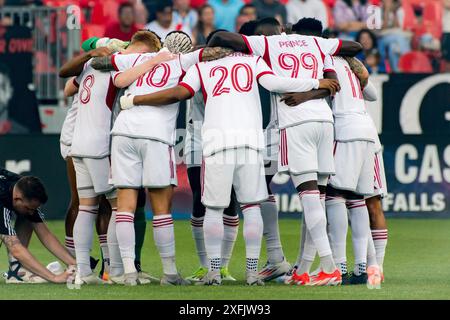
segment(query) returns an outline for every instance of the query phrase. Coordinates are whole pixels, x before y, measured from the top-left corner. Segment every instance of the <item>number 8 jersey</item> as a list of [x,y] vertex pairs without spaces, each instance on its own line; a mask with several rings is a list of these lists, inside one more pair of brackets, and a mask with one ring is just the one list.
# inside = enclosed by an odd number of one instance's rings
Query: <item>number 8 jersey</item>
[[[341,45],[341,41],[337,39],[326,39],[310,36],[306,36],[294,34],[280,34],[282,35],[264,36],[242,36],[250,53],[263,57],[264,60],[277,76],[308,79],[323,79],[324,72],[330,71],[334,71],[332,62],[329,56],[338,53]],[[316,99],[305,102],[296,107],[289,107],[284,102],[280,102],[280,96],[276,98],[277,104],[278,120],[280,129],[297,125],[302,123],[315,121],[322,122],[333,122],[333,118],[332,113],[325,99]]]

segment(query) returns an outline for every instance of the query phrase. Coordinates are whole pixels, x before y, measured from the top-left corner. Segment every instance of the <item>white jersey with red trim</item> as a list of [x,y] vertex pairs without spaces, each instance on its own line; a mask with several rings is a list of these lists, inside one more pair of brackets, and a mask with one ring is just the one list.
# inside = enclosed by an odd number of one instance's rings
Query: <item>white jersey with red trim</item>
[[111,111],[117,91],[113,85],[109,72],[101,72],[91,67],[91,60],[85,64],[84,71],[74,80],[74,84],[79,87],[78,95],[79,97],[79,104],[75,126],[71,150],[71,156],[90,158],[102,158],[110,154]]
[[[130,109],[121,111],[114,123],[112,131],[112,135],[118,135],[136,138],[152,139],[173,145],[175,140],[176,121],[178,114],[179,102],[162,107],[158,106],[136,106]],[[156,92],[176,86],[179,82],[189,67],[199,62],[202,49],[185,55],[180,55],[180,58],[162,63],[140,77],[126,89],[125,94],[142,95]],[[117,54],[112,56],[112,62],[116,71],[112,72],[113,82],[120,73],[137,65],[141,64],[147,60],[152,58],[158,53],[146,53],[144,54]]]
[[[341,41],[337,39],[325,39],[318,37],[306,36],[294,34],[280,34],[282,35],[264,36],[243,36],[250,53],[263,57],[265,62],[271,67],[274,73],[279,76],[294,78],[314,79],[323,79],[324,72],[333,70],[331,59],[327,56],[337,54],[341,45]],[[296,107],[289,107],[284,102],[280,102],[280,94],[277,99],[278,124],[280,129],[311,121],[333,122],[332,113],[325,99],[316,99],[305,102]]]
[[187,88],[192,94],[202,89],[204,95],[205,107],[204,121],[201,134],[202,140],[203,155],[208,156],[220,151],[232,148],[246,147],[257,150],[263,150],[265,146],[262,124],[262,113],[257,80],[262,75],[272,72],[265,62],[259,57],[239,53],[235,53],[225,58],[197,64],[189,69],[181,85]]
[[72,144],[73,137],[78,108],[79,101],[78,100],[78,93],[73,96],[73,99],[72,104],[68,110],[64,121],[63,124],[60,135],[60,143],[67,146],[71,146]]
[[353,72],[345,59],[340,57],[333,57],[334,66],[341,89],[332,100],[332,104],[333,114],[335,118],[335,139],[338,141],[348,141],[363,140],[375,142],[374,137],[377,133],[372,120],[366,109],[366,106],[361,89],[359,80]]

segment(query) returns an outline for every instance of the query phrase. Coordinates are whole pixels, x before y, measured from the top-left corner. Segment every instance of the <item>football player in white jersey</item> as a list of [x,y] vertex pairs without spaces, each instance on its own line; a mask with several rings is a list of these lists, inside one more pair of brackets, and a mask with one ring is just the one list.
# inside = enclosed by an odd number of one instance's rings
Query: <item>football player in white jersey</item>
[[233,185],[244,216],[244,236],[246,244],[246,267],[247,285],[263,285],[257,271],[263,228],[263,223],[260,211],[260,203],[268,198],[263,163],[264,137],[262,127],[262,115],[257,82],[270,91],[285,92],[297,92],[306,91],[316,88],[327,88],[333,91],[340,89],[336,80],[295,79],[276,77],[264,61],[259,57],[239,53],[235,53],[227,57],[216,61],[197,64],[189,69],[181,84],[174,88],[156,93],[139,96],[130,95],[121,97],[122,108],[126,109],[134,106],[149,105],[165,105],[189,98],[201,89],[205,100],[205,115],[202,131],[203,169],[202,202],[206,208],[204,224],[204,233],[206,249],[209,262],[209,271],[203,284],[215,285],[220,284],[221,246],[223,234],[222,212],[229,205],[231,189]]
[[[331,250],[326,231],[325,200],[324,196],[328,175],[334,173],[333,150],[333,117],[324,98],[303,103],[294,108],[289,107],[282,101],[277,104],[280,135],[279,170],[289,172],[299,194],[303,207],[307,230],[306,235],[306,240],[315,244],[321,259],[321,272],[316,276],[310,278],[307,273],[315,257],[304,252],[302,262],[299,267],[300,275],[304,275],[303,284],[316,285],[335,285],[341,282],[340,273],[334,263]],[[276,74],[288,77],[316,78],[321,79],[328,70],[324,67],[326,55],[344,54],[353,55],[361,50],[361,45],[354,42],[319,38],[294,34],[285,35],[242,37],[232,33],[219,32],[213,38],[208,45],[215,46],[220,45],[262,56],[273,69]],[[323,97],[328,96],[330,92],[323,92]]]
[[[173,226],[173,222],[170,211],[173,187],[177,183],[175,161],[173,146],[174,142],[176,118],[178,113],[178,104],[176,103],[163,109],[157,108],[152,109],[144,107],[119,113],[112,130],[112,181],[119,190],[118,199],[118,212],[116,218],[116,231],[125,271],[125,284],[133,285],[137,284],[135,267],[133,263],[134,257],[134,232],[133,219],[136,202],[137,188],[144,187],[148,189],[153,212],[154,239],[162,260],[164,275],[160,283],[164,285],[184,285],[190,283],[182,278],[177,270],[175,262],[175,246]],[[159,64],[148,73],[143,66],[155,56],[159,48],[153,46],[151,53],[141,54],[131,54],[133,42],[148,37],[151,32],[141,31],[134,35],[130,45],[123,54],[113,55],[110,60],[116,71],[112,75],[113,82],[118,87],[123,88],[128,87],[126,91],[137,94],[142,93],[159,91],[177,84],[187,68],[212,52],[218,52],[213,48],[199,50],[186,55],[179,55],[176,59]]]

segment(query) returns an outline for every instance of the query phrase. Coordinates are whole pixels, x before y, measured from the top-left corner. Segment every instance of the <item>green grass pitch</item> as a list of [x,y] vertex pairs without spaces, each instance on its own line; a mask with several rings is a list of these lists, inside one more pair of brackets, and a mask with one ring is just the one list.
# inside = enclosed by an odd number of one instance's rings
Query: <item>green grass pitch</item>
[[[219,287],[203,287],[199,286],[179,287],[162,287],[157,284],[136,287],[112,286],[84,286],[79,290],[70,290],[64,285],[45,284],[19,285],[6,284],[0,280],[0,299],[100,299],[104,300],[115,299],[174,299],[220,299],[347,299],[450,299],[450,220],[421,220],[389,219],[389,240],[385,265],[385,282],[380,290],[369,290],[364,286],[318,287],[296,287],[270,283],[263,287],[246,287],[243,280],[245,272],[244,261],[244,245],[242,237],[242,221],[238,240],[230,266],[230,271],[239,281],[235,283],[228,283]],[[183,275],[187,276],[198,267],[198,263],[188,221],[175,221],[177,265]],[[294,261],[297,253],[300,225],[298,220],[280,220],[280,228],[285,252],[289,261]],[[146,241],[143,252],[143,269],[157,276],[161,275],[161,264],[154,245],[151,230],[146,234]],[[40,244],[34,237],[31,244],[31,252],[43,262],[48,263],[55,260]],[[50,221],[49,226],[62,241],[64,238],[63,221]],[[2,249],[0,256],[0,270],[7,270],[6,250]],[[98,244],[97,243],[92,255],[99,257]],[[260,265],[265,262],[265,251],[263,247]],[[351,248],[348,254],[351,262]],[[151,229],[150,224],[146,228]]]

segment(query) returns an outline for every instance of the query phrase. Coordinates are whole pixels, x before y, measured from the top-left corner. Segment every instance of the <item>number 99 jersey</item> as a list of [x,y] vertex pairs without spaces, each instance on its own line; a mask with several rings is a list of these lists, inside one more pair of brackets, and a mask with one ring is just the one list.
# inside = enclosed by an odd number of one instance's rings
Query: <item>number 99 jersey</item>
[[[339,50],[341,45],[341,41],[337,39],[325,39],[318,37],[306,36],[294,34],[280,34],[282,35],[264,36],[242,36],[250,53],[263,57],[264,61],[271,67],[275,75],[292,78],[315,79],[323,79],[324,72],[330,71],[334,71],[331,60],[326,56],[335,55]],[[308,101],[296,107],[289,107],[278,98],[277,101],[277,108],[279,124],[280,129],[312,121],[329,122],[333,122],[332,113],[325,99],[317,99]]]

